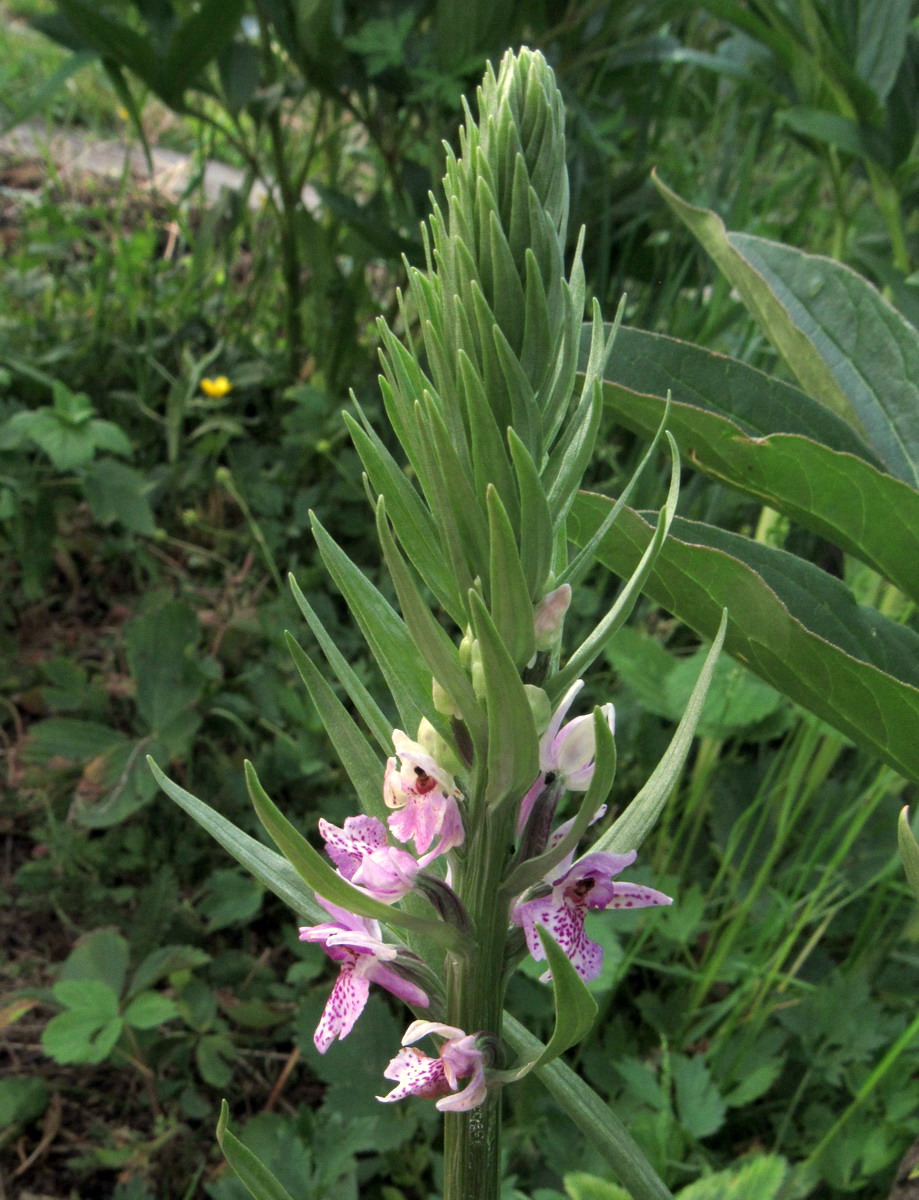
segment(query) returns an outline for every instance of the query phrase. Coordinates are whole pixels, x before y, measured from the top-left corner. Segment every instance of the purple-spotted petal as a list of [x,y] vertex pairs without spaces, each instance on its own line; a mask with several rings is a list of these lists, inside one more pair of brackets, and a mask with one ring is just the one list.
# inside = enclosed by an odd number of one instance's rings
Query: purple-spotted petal
[[350,1032],[365,1006],[369,995],[370,980],[357,969],[356,955],[342,963],[341,970],[326,1005],[314,1035],[314,1042],[320,1053],[325,1053],[336,1038],[344,1038]]
[[366,856],[387,846],[386,826],[376,818],[365,816],[347,817],[342,829],[320,817],[318,830],[326,843],[326,851],[342,875],[350,881]]
[[397,1086],[385,1096],[377,1097],[381,1102],[391,1103],[413,1095],[432,1098],[443,1096],[451,1090],[446,1079],[443,1062],[439,1059],[432,1059],[414,1047],[403,1047],[390,1062],[384,1072],[384,1078],[397,1081]]

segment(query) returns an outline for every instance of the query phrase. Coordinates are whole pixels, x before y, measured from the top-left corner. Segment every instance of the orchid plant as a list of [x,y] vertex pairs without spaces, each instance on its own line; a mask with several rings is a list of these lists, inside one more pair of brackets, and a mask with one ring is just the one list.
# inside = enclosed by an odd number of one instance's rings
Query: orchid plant
[[[444,1112],[444,1200],[497,1200],[502,1090],[535,1070],[563,1109],[606,1157],[618,1181],[638,1200],[670,1195],[614,1114],[558,1057],[587,1033],[597,1007],[585,984],[599,975],[603,952],[587,933],[588,912],[671,904],[662,891],[623,879],[682,769],[724,632],[715,641],[670,747],[641,792],[611,821],[606,815],[615,769],[613,705],[576,711],[584,674],[631,611],[674,516],[679,470],[675,444],[661,426],[644,462],[666,437],[672,461],[670,490],[654,538],[610,610],[578,646],[563,652],[565,612],[629,494],[622,495],[592,539],[571,556],[571,507],[592,454],[600,420],[602,375],[619,322],[607,334],[594,301],[586,373],[576,373],[585,301],[580,248],[564,273],[568,203],[563,106],[550,68],[540,54],[523,50],[487,72],[478,96],[478,122],[468,110],[457,156],[448,151],[442,208],[435,203],[425,232],[427,266],[409,270],[409,290],[401,305],[403,337],[382,323],[382,390],[386,413],[411,468],[407,473],[359,409],[346,419],[364,466],[384,561],[392,577],[401,617],[314,519],[319,554],[353,612],[388,684],[401,726],[396,729],[337,648],[295,582],[292,593],[351,706],[346,707],[314,660],[291,639],[293,657],[355,789],[361,811],[337,826],[320,819],[323,856],[271,802],[248,763],[247,778],[255,809],[281,853],[272,852],[155,770],[163,789],[303,918],[300,938],[320,945],[340,969],[314,1035],[321,1054],[351,1033],[374,985],[390,993],[410,1010],[401,1047],[395,1045],[379,1098],[384,1104],[419,1097]],[[507,979],[526,954],[547,965],[542,980],[553,989],[556,1026],[546,1045],[503,1010]],[[287,1194],[227,1129],[225,1114],[217,1133],[230,1163],[256,1197]]]

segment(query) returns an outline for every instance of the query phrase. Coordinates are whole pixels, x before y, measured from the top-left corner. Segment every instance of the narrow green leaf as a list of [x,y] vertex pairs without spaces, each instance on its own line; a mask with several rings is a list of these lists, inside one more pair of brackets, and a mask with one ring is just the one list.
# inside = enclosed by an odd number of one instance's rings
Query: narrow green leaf
[[378,590],[339,547],[313,514],[312,527],[322,559],[360,626],[395,701],[403,730],[414,732],[431,707],[431,683],[430,674],[404,623]]
[[656,822],[681,773],[690,749],[727,631],[728,613],[726,608],[722,614],[720,625],[689,698],[686,708],[667,750],[644,785],[626,809],[605,834],[601,836],[588,852],[607,851],[614,853],[621,853],[638,848]]
[[535,653],[534,609],[530,597],[510,519],[495,488],[489,485],[486,494],[489,522],[489,602],[491,614],[496,628],[518,670],[522,670]]
[[[914,733],[919,724],[919,635],[858,604],[844,583],[791,554],[703,524],[677,518],[644,590],[658,603],[706,637],[714,637],[723,608],[730,607],[731,621],[724,648],[767,682],[885,760],[909,778],[919,779],[919,744]],[[642,516],[627,508],[604,539],[597,558],[619,575],[632,569],[653,535]],[[608,511],[609,500],[582,495],[573,510],[580,524],[577,539],[587,541]]]
[[282,814],[265,792],[251,763],[246,760],[245,769],[247,786],[252,803],[261,822],[285,858],[304,881],[319,895],[336,905],[358,915],[371,918],[427,936],[441,945],[456,947],[462,938],[458,930],[444,922],[418,917],[378,901],[352,885],[333,869]]
[[[625,1126],[605,1101],[564,1063],[558,1060],[537,1068],[538,1076],[558,1106],[563,1110],[610,1166],[634,1200],[673,1200],[673,1196],[660,1179]],[[506,1011],[503,1020],[503,1036],[516,1052],[528,1059],[537,1059],[546,1047]]]
[[292,1200],[290,1195],[273,1174],[228,1128],[229,1108],[226,1100],[222,1100],[220,1116],[216,1130],[216,1136],[221,1149],[235,1175],[255,1200]]
[[601,525],[597,529],[589,542],[581,548],[576,556],[558,576],[556,586],[567,583],[573,588],[578,585],[594,562],[597,548],[608,530],[613,524],[624,507],[647,466],[656,452],[661,438],[665,434],[670,412],[670,397],[669,392],[664,402],[663,414],[649,446]]
[[[409,633],[434,677],[451,697],[469,731],[474,745],[480,747],[483,743],[485,726],[484,715],[476,698],[469,678],[460,664],[457,648],[421,597],[410,571],[390,532],[382,499],[377,505],[377,529],[386,564],[390,572]],[[431,712],[432,723],[437,714]]]
[[639,562],[620,592],[611,608],[568,660],[564,668],[553,677],[547,689],[552,700],[560,697],[574,681],[579,678],[599,655],[608,641],[628,618],[641,592],[665,541],[675,514],[679,497],[680,475],[679,451],[671,435],[666,433],[671,453],[671,478],[667,499],[659,515],[654,534]]
[[517,482],[520,513],[520,559],[531,599],[536,603],[542,598],[551,562],[553,539],[552,518],[536,465],[531,455],[513,429],[508,429],[508,441]]
[[343,655],[300,589],[292,573],[288,578],[293,596],[321,648],[326,659],[378,743],[384,755],[388,757],[392,750],[391,734],[393,725],[376,703],[372,696]]
[[593,711],[593,718],[596,749],[594,772],[588,788],[584,795],[578,812],[568,833],[554,846],[535,857],[527,860],[514,869],[501,888],[511,897],[516,896],[548,876],[552,869],[574,850],[609,795],[615,777],[617,756],[614,736],[601,709],[598,705]]
[[[363,734],[310,658],[290,634],[286,633],[288,648],[338,756],[354,787],[364,812],[381,817],[385,808],[382,793],[384,765]],[[383,750],[392,753],[391,729],[389,743]]]
[[489,807],[518,801],[535,779],[539,770],[538,738],[530,705],[518,672],[478,592],[470,592],[470,601],[473,628],[481,652],[486,700],[488,738],[487,745],[487,781],[484,801]]
[[898,313],[870,283],[842,264],[757,237],[729,232],[714,212],[692,207],[655,179],[661,193],[702,244],[739,293],[742,300],[809,394],[834,410],[860,430],[891,473],[914,487],[919,483],[919,332]]
[[376,494],[383,495],[389,517],[400,541],[438,601],[458,626],[462,627],[467,620],[454,578],[444,557],[436,527],[420,496],[398,464],[368,423],[362,427],[346,412],[344,418]]
[[176,784],[163,773],[153,759],[148,756],[147,761],[151,771],[162,790],[190,816],[262,884],[276,895],[296,913],[316,924],[328,921],[328,913],[316,903],[312,890],[307,890],[290,864],[281,856],[237,827],[204,802]]
[[898,820],[898,844],[908,882],[915,896],[919,901],[919,846],[910,826],[908,818],[908,807],[904,806],[900,812]]

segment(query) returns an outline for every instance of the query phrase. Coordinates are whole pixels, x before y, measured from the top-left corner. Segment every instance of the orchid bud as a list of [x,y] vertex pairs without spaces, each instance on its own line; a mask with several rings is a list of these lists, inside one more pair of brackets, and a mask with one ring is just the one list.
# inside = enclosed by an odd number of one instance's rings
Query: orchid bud
[[453,749],[426,718],[422,718],[419,724],[416,741],[439,765],[446,772],[452,777],[460,771],[461,767]]
[[547,694],[543,689],[533,685],[525,684],[524,688],[534,720],[537,736],[541,736],[548,727],[552,711],[550,701]]
[[432,682],[432,698],[435,710],[445,716],[458,718],[462,716],[455,704],[451,695],[443,687],[435,677]]
[[537,650],[550,650],[560,642],[564,620],[572,599],[572,590],[569,584],[564,584],[545,595],[535,608],[534,617],[534,628]]

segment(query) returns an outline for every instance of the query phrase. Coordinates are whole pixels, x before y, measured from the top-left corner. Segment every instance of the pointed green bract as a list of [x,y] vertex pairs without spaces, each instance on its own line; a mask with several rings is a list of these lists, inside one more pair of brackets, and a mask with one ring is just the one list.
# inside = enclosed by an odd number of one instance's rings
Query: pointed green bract
[[379,901],[352,885],[330,866],[282,814],[265,792],[251,763],[247,761],[245,767],[247,786],[251,800],[259,819],[286,859],[300,876],[317,894],[348,911],[406,929],[430,938],[445,946],[458,947],[464,939],[456,928],[445,923],[415,916]]

